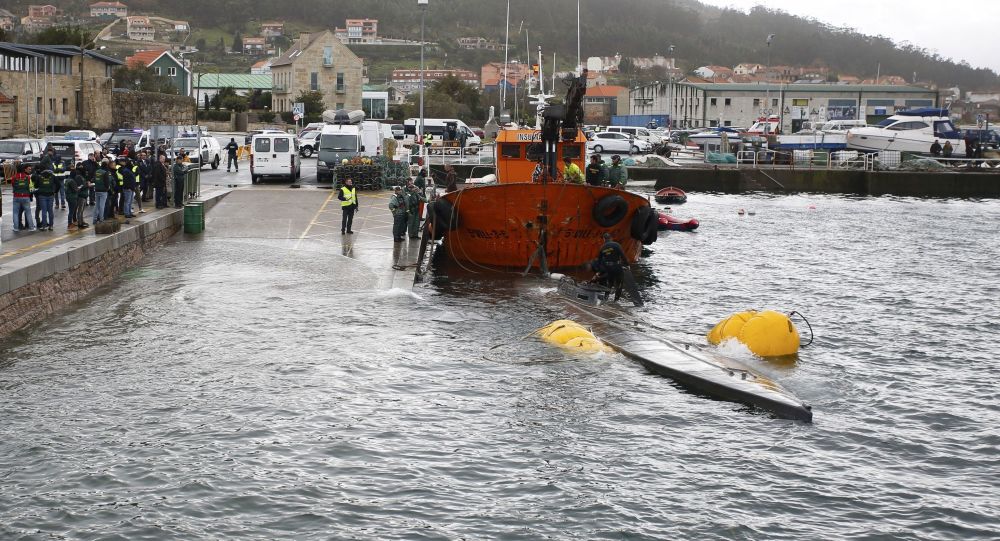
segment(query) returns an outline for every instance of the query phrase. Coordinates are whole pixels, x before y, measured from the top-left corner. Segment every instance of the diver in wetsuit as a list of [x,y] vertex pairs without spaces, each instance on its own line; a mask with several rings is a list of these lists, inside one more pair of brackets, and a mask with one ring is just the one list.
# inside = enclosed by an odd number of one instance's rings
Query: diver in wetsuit
[[620,244],[614,241],[609,233],[605,233],[603,237],[604,243],[599,250],[597,258],[591,264],[592,270],[597,273],[596,281],[600,284],[616,290],[615,300],[620,296],[622,288],[626,258],[623,250]]

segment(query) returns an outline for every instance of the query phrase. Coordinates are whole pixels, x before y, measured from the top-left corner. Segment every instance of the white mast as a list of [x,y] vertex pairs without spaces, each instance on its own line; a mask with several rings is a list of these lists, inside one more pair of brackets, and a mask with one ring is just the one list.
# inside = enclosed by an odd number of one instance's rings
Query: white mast
[[580,31],[580,0],[578,0],[577,5],[578,9],[577,26],[578,35],[577,46],[577,59],[578,63],[577,70],[577,75],[582,74],[581,51],[580,42],[581,44]]
[[506,30],[505,37],[505,55],[502,86],[501,91],[502,106],[501,109],[501,117],[506,107],[506,94],[508,70],[509,58],[509,30],[510,8],[510,1],[507,0]]

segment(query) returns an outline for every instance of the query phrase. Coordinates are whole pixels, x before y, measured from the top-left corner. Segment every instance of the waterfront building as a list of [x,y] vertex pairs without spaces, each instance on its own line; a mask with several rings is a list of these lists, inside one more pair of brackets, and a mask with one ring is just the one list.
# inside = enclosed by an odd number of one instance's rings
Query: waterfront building
[[1,135],[44,133],[45,127],[104,128],[110,126],[112,115],[112,71],[124,62],[89,50],[83,52],[76,46],[48,46],[19,44],[0,42],[0,86],[8,101],[13,102],[11,133]]
[[687,128],[725,126],[748,127],[762,115],[770,114],[782,116],[782,131],[788,133],[796,131],[806,120],[861,119],[873,124],[903,109],[938,106],[939,99],[936,91],[910,86],[872,85],[812,84],[723,83],[659,82],[638,87],[630,92],[631,115],[664,115],[673,113],[674,128]]
[[[479,87],[479,79],[477,74],[471,71],[458,69],[428,69],[423,71],[425,86],[450,76],[455,77],[465,83],[477,88]],[[421,70],[418,68],[411,68],[407,69],[397,69],[392,72],[390,78],[390,84],[407,93],[418,91],[420,82]]]
[[325,30],[318,33],[301,33],[298,39],[288,50],[272,61],[273,87],[273,105],[276,112],[289,111],[302,91],[318,91],[322,93],[326,109],[339,109],[358,110],[362,108],[363,63],[332,31]]
[[173,56],[171,52],[165,49],[138,51],[132,56],[126,58],[125,62],[128,67],[149,67],[156,75],[167,77],[177,90],[179,95],[189,95],[191,87],[191,73],[182,61]]

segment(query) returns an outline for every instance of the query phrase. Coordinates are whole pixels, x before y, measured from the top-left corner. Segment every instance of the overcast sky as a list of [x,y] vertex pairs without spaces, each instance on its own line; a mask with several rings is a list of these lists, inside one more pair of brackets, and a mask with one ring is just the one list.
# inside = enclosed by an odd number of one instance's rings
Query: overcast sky
[[919,47],[938,52],[941,56],[959,61],[965,60],[975,67],[985,67],[1000,72],[1000,0],[974,0],[956,1],[934,0],[848,0],[826,1],[804,0],[700,0],[706,4],[734,8],[746,11],[759,4],[795,15],[813,18],[832,25],[852,27],[865,34],[886,36],[897,43],[910,42]]

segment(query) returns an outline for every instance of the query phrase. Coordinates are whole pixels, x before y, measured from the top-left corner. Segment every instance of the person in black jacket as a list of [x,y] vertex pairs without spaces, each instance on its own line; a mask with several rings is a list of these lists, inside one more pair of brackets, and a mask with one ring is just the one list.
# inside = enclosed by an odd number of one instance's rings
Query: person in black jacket
[[237,173],[239,170],[239,166],[237,158],[237,154],[240,148],[238,144],[235,140],[235,138],[231,138],[231,141],[226,145],[225,149],[228,153],[227,166],[227,172],[230,172],[230,167],[234,165]]
[[132,208],[136,187],[136,179],[133,172],[133,165],[131,160],[125,160],[124,165],[119,167],[118,173],[120,174],[122,180],[121,185],[122,206],[121,210],[126,219],[126,223],[130,223],[127,220],[135,217],[132,212]]
[[[95,154],[90,153],[87,160],[83,164],[86,173],[85,180],[87,180],[89,185],[88,192],[86,199],[89,205],[94,205],[95,199],[93,184],[95,172],[98,168],[98,162],[96,159]],[[82,207],[83,196],[81,197],[80,199]]]

